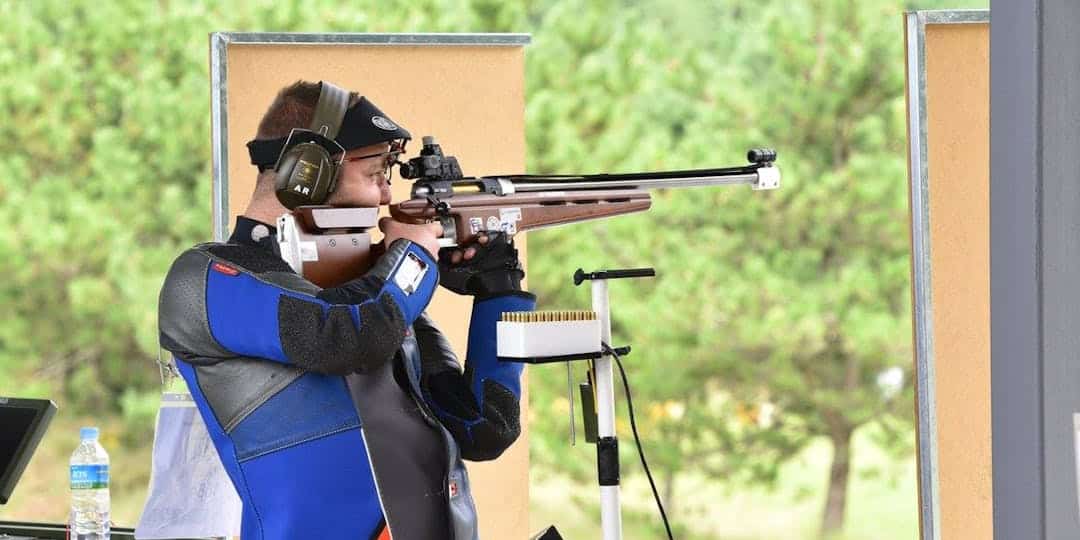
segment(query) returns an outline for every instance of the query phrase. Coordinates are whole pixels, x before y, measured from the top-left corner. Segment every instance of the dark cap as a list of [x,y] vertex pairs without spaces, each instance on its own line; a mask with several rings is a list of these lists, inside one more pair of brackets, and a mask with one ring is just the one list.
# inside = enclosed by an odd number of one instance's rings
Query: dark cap
[[[337,136],[334,140],[347,151],[352,149],[400,139],[411,140],[411,134],[391,119],[364,96],[354,105],[347,109]],[[255,139],[247,143],[252,164],[257,165],[260,172],[274,167],[288,137],[282,137],[274,139]],[[331,152],[338,151],[333,148],[327,148]]]
[[340,144],[347,150],[356,148],[399,139],[411,139],[411,134],[406,130],[393,121],[364,96],[357,103],[346,111],[343,122],[336,140]]

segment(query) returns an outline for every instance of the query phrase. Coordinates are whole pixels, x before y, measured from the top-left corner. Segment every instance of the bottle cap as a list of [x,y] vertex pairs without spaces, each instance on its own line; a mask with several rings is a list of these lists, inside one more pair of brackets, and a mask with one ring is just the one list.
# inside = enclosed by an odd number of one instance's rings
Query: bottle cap
[[99,435],[99,429],[96,427],[84,427],[80,429],[80,440],[94,440],[98,439]]

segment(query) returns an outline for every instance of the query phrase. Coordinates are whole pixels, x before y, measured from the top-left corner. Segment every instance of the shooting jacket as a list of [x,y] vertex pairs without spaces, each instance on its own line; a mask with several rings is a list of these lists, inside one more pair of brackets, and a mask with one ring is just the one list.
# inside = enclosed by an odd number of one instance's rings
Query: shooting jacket
[[387,538],[390,530],[395,540],[478,539],[476,514],[463,459],[486,460],[499,456],[519,435],[520,365],[496,360],[495,325],[502,311],[532,311],[536,299],[524,292],[473,302],[464,372],[445,338],[423,312],[438,284],[437,264],[424,249],[404,239],[395,241],[366,275],[337,287],[322,289],[296,274],[275,252],[273,236],[250,234],[260,223],[241,217],[229,242],[200,244],[179,255],[166,277],[159,299],[160,344],[172,353],[198,407],[225,468],[243,503],[241,540],[316,538],[327,540]]

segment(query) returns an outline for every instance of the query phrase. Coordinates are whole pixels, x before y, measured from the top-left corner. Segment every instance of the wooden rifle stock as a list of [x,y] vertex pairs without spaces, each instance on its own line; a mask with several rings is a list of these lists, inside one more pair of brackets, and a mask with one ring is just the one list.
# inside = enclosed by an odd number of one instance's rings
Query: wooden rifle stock
[[[499,196],[487,194],[460,195],[453,197],[451,206],[445,212],[451,219],[443,222],[445,229],[449,220],[451,229],[444,232],[442,246],[447,247],[466,244],[475,240],[480,233],[488,231],[503,231],[511,235],[540,228],[648,210],[652,204],[649,192],[638,190],[584,190],[580,191],[538,191]],[[390,207],[391,216],[396,220],[409,223],[422,223],[441,219],[443,213],[426,199],[413,198]]]

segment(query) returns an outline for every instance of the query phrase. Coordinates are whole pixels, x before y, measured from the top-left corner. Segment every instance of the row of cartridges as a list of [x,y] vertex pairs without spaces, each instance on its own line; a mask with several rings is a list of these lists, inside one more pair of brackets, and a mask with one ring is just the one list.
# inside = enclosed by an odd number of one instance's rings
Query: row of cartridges
[[597,316],[595,312],[590,310],[575,310],[571,311],[541,311],[519,312],[503,312],[500,320],[504,322],[519,322],[523,323],[538,322],[558,322],[581,321],[589,321],[596,320]]

